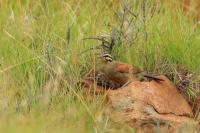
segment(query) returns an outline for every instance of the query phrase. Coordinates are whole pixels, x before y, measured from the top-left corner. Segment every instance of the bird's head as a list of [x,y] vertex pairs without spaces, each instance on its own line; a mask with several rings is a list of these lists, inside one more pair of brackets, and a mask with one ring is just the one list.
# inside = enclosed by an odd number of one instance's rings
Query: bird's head
[[100,57],[103,61],[103,62],[107,63],[108,62],[112,62],[113,61],[113,57],[109,54],[108,53],[104,53],[100,55]]

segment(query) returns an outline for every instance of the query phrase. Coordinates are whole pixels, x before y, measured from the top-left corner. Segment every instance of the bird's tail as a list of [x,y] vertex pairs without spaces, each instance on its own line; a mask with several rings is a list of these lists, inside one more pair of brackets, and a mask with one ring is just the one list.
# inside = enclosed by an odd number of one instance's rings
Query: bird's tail
[[158,81],[164,81],[164,80],[155,76],[144,74],[143,73],[143,77],[146,77],[148,79]]

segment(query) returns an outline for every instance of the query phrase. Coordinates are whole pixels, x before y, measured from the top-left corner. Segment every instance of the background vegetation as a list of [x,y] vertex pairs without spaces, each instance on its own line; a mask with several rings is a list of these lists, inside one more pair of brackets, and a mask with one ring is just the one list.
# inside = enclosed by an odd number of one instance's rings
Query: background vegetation
[[[103,107],[104,96],[93,97],[85,97],[78,83],[86,72],[95,65],[96,59],[96,50],[92,50],[87,52],[82,52],[101,44],[96,40],[84,40],[85,37],[96,37],[100,35],[117,36],[112,34],[115,30],[126,32],[121,26],[122,22],[121,16],[125,15],[130,20],[133,18],[134,25],[129,27],[132,31],[127,31],[133,39],[129,40],[121,35],[120,35],[113,49],[112,53],[116,59],[133,64],[147,71],[167,75],[184,93],[191,102],[198,96],[198,88],[199,78],[198,74],[200,65],[200,32],[198,23],[188,16],[183,15],[180,2],[154,0],[150,1],[134,0],[127,1],[113,0],[29,0],[0,0],[0,87],[0,132],[8,133],[13,132],[25,133],[46,132],[133,132],[133,129],[125,125],[113,123],[108,116],[104,116],[103,112],[104,106]],[[124,9],[130,10],[127,16]]]

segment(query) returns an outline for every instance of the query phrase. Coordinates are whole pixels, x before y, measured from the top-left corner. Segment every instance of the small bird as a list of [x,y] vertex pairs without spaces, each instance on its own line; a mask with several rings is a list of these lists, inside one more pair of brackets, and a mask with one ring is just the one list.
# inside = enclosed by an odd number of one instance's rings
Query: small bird
[[100,56],[100,62],[98,63],[97,70],[96,70],[99,74],[101,78],[100,77],[97,81],[103,80],[110,83],[110,84],[114,84],[114,86],[119,87],[123,86],[125,84],[129,81],[133,81],[138,80],[137,74],[141,73],[142,71],[138,68],[134,66],[128,65],[128,64],[117,61],[114,61],[111,55],[106,53],[105,53]]
[[[105,84],[106,82],[106,86],[111,86],[111,88],[117,88],[121,87],[130,82],[135,81],[139,81],[140,79],[140,75],[143,71],[137,67],[128,64],[113,60],[112,56],[110,54],[106,53],[105,53],[100,56],[100,62],[99,62],[96,70],[98,74],[96,79],[98,84],[102,85],[102,80]],[[162,81],[162,79],[157,78],[153,76],[142,74],[143,77],[145,77],[150,80]]]

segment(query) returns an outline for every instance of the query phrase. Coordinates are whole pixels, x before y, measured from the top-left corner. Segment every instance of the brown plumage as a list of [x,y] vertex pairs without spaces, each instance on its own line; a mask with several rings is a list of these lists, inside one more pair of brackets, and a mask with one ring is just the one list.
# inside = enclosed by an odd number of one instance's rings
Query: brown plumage
[[[137,67],[124,63],[117,61],[113,61],[112,56],[108,54],[104,54],[100,56],[100,60],[97,64],[96,69],[96,71],[92,70],[88,75],[87,77],[90,77],[90,81],[91,79],[95,79],[97,85],[107,88],[116,89],[121,87],[132,81],[137,81],[141,80],[141,76],[143,79],[144,77],[150,80],[162,81],[161,79],[157,78],[154,76],[146,75],[142,74],[143,71]],[[95,74],[95,78],[94,76]]]
[[118,88],[122,86],[127,83],[127,82],[132,81],[138,80],[138,74],[142,72],[139,68],[128,64],[117,61],[113,61],[112,56],[108,54],[103,54],[102,56],[101,54],[101,59],[97,66],[97,70],[96,70],[99,75],[101,75],[101,78],[98,78],[98,81],[104,81],[108,84],[109,84],[114,88]]

